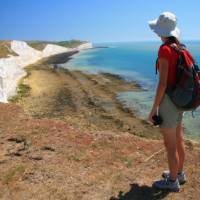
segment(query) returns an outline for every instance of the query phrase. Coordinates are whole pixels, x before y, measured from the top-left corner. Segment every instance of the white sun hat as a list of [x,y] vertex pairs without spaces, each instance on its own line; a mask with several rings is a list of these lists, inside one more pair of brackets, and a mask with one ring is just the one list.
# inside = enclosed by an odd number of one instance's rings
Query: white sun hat
[[173,36],[180,40],[180,31],[178,27],[177,29],[177,19],[176,15],[170,12],[164,12],[160,14],[159,18],[155,19],[156,20],[150,21],[148,22],[151,29],[159,36],[164,37],[168,37]]

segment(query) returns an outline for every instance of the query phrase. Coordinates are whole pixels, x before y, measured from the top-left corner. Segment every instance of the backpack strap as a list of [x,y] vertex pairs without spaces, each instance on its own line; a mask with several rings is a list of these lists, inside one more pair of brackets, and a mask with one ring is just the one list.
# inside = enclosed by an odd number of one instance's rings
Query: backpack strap
[[176,53],[180,54],[181,53],[181,49],[179,48],[178,47],[176,44],[173,43],[169,45],[173,50],[175,50]]
[[[185,50],[187,50],[186,45],[182,44],[181,43],[180,47],[176,46],[178,45],[174,43],[165,43],[161,45],[161,47],[165,45],[169,46],[170,47],[175,51],[177,51],[175,52],[181,56],[182,55],[182,51]],[[156,76],[158,73],[158,68],[157,70],[158,63],[158,59],[157,57],[155,66],[155,70]],[[195,63],[196,63],[194,59],[193,58],[194,62]]]
[[[157,57],[155,65],[155,72],[156,76],[158,73],[158,67],[157,69],[159,58]],[[162,44],[160,47],[164,46],[165,45],[167,44]]]
[[197,63],[189,51],[184,44],[183,45],[182,43],[180,48],[176,46],[178,45],[175,44],[171,44],[170,47],[174,49],[181,57],[182,55],[182,57],[185,61],[187,63],[185,59],[185,52],[187,52],[187,57],[191,60],[192,64],[194,67],[194,68],[198,68],[198,64]]
[[158,68],[157,70],[158,62],[159,59],[157,57],[155,66],[155,70],[156,76],[158,73]]

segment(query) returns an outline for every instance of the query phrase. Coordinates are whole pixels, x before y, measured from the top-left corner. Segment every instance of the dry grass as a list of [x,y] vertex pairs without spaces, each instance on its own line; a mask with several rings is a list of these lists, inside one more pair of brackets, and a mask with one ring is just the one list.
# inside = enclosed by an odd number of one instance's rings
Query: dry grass
[[[74,48],[80,45],[81,44],[85,43],[85,41],[73,40],[69,40],[71,41],[62,41],[58,42],[50,41],[27,41],[27,44],[33,48],[37,50],[41,51],[45,48],[47,44],[53,44],[69,48]],[[9,57],[9,55],[17,56],[17,54],[13,51],[12,51],[10,47],[10,43],[11,41],[2,40],[1,42],[0,40],[0,58],[5,58]]]
[[28,45],[31,46],[31,47],[41,51],[45,48],[47,44],[53,44],[61,46],[68,48],[74,48],[80,45],[81,44],[85,43],[85,41],[75,40],[72,40],[68,41],[62,41],[58,42],[50,41],[27,41]]
[[0,41],[0,58],[4,58],[9,57],[9,55],[17,56],[17,54],[13,51],[11,50],[10,45],[10,41]]
[[[153,200],[158,199],[175,200],[184,199],[188,200],[192,199],[197,200],[200,194],[199,184],[200,180],[199,176],[200,172],[200,150],[196,147],[186,147],[186,151],[187,157],[185,165],[185,171],[188,177],[188,182],[181,187],[181,193],[168,193],[159,191],[152,187],[153,180],[159,179],[162,171],[167,168],[166,155],[164,151],[157,153],[163,146],[162,142],[158,140],[144,139],[133,135],[127,132],[99,131],[93,130],[93,132],[75,128],[62,121],[46,119],[33,119],[25,115],[19,107],[11,104],[0,104],[1,113],[0,118],[0,125],[1,129],[0,136],[1,143],[0,160],[0,199],[31,199],[36,200],[51,199],[60,200],[64,199],[77,200],[134,200]],[[26,147],[22,148],[24,144]]]
[[48,43],[49,42],[43,41],[27,41],[27,44],[33,48],[37,50],[41,51],[45,48]]
[[24,173],[25,169],[24,166],[20,164],[21,165],[18,165],[13,168],[8,170],[6,174],[3,178],[3,184],[8,184],[13,181],[14,178],[16,178],[16,176],[20,176]]

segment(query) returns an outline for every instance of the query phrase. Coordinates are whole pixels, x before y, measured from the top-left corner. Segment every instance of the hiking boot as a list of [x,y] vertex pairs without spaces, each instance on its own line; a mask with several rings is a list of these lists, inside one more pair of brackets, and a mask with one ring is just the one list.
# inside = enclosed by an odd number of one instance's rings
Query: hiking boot
[[[177,176],[177,178],[179,182],[180,185],[184,184],[187,180],[186,176],[184,172],[179,172]],[[167,170],[163,172],[162,177],[165,178],[165,179],[170,177],[170,172]]]
[[153,183],[153,186],[158,189],[163,190],[175,192],[179,192],[180,188],[180,185],[178,179],[177,179],[174,181],[172,181],[169,177],[167,178],[162,180],[156,181]]

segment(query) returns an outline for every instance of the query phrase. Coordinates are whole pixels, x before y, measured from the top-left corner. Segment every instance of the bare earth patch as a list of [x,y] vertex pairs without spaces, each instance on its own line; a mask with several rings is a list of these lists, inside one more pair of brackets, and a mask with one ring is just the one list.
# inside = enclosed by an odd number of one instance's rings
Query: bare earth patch
[[153,180],[160,178],[160,174],[166,167],[166,155],[162,149],[163,145],[161,141],[142,138],[133,135],[127,132],[99,131],[87,132],[75,128],[60,120],[42,119],[33,119],[25,115],[21,109],[15,105],[5,104],[1,104],[0,127],[1,127],[0,138],[1,143],[0,164],[0,199],[35,199],[39,200],[48,199],[67,199],[74,200],[81,199],[85,200],[122,199],[130,200],[135,199],[198,199],[200,193],[199,186],[200,180],[199,176],[200,172],[200,149],[192,145],[187,146],[186,172],[188,177],[188,182],[181,188],[181,192],[177,194],[172,193],[168,194],[157,191],[151,187]]

